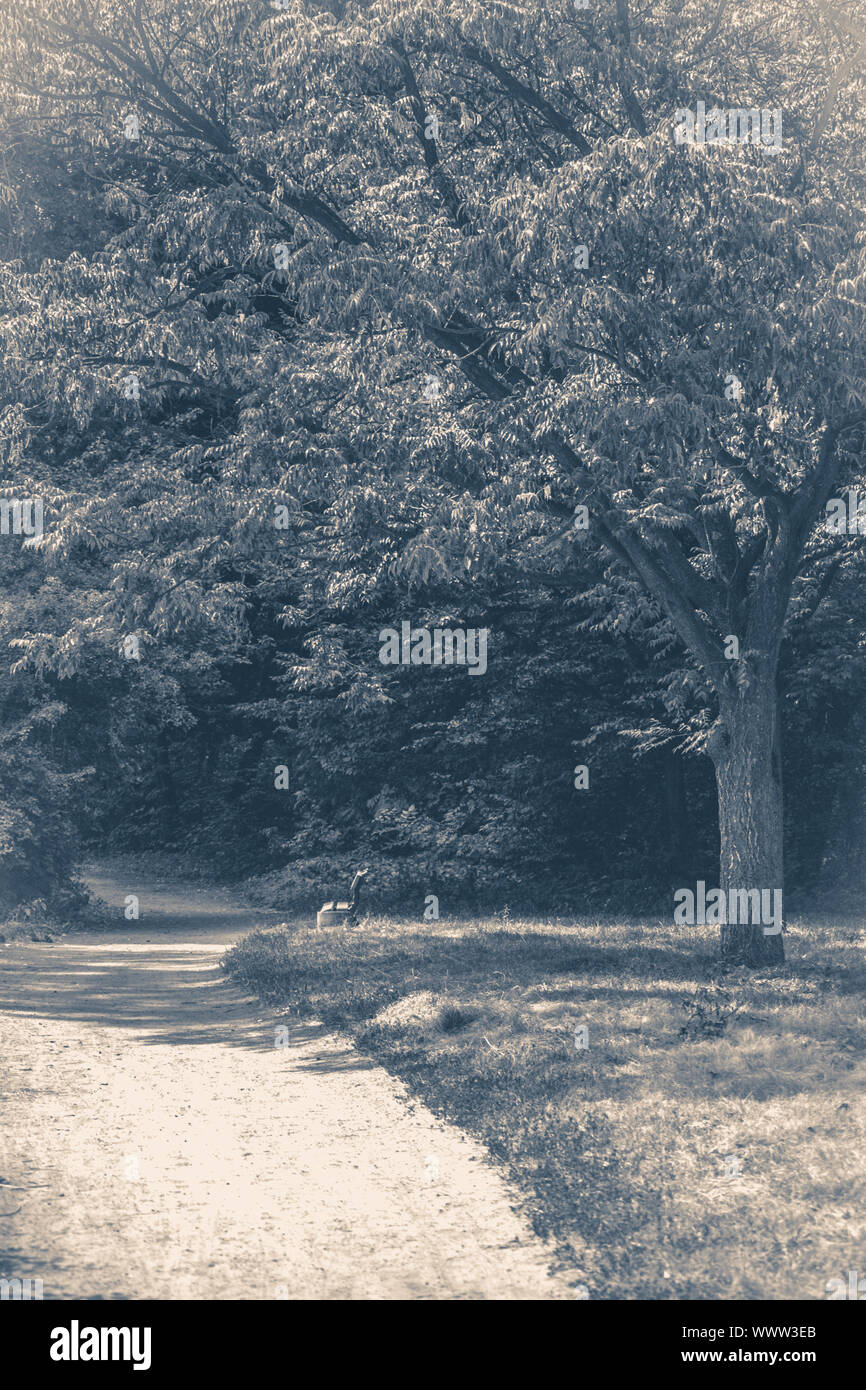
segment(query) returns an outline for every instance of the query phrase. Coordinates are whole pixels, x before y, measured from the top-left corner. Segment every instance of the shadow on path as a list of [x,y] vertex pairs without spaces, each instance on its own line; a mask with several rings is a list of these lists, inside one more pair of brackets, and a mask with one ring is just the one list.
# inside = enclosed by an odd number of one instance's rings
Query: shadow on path
[[[223,976],[219,963],[224,952],[248,931],[280,924],[280,913],[240,903],[226,890],[206,890],[195,884],[158,886],[130,882],[129,887],[100,871],[86,876],[89,888],[119,913],[118,929],[72,934],[53,943],[13,942],[0,951],[0,1012],[23,1017],[41,1017],[132,1030],[146,1044],[221,1044],[270,1052],[276,1046],[274,1014],[256,998],[245,995]],[[301,1061],[302,1069],[328,1071],[369,1068],[373,1064],[348,1047],[337,1050],[333,1042],[320,1056]],[[289,1033],[280,1037],[284,1046],[330,1038],[330,1030],[320,1023],[286,1018],[278,1021]],[[133,893],[138,897],[141,917],[132,923],[122,920],[126,895]]]

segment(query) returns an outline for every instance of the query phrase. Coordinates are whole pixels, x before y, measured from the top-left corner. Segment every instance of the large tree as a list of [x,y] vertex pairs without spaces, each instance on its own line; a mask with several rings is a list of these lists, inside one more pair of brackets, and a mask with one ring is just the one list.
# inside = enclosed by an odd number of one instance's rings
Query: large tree
[[[605,547],[608,590],[632,596],[636,581],[673,626],[708,697],[700,740],[717,771],[722,889],[783,885],[777,669],[793,594],[837,568],[857,538],[819,535],[825,501],[856,476],[865,425],[863,179],[854,104],[864,53],[857,9],[766,2],[746,18],[723,2],[709,19],[698,5],[434,4],[182,5],[160,0],[29,0],[18,7],[3,43],[2,89],[13,186],[27,167],[45,213],[58,195],[52,169],[78,189],[75,216],[89,250],[35,264],[27,245],[5,273],[6,383],[22,402],[3,417],[10,448],[42,448],[38,431],[86,436],[91,485],[56,499],[62,518],[45,545],[61,561],[79,546],[110,547],[117,574],[104,622],[155,633],[245,621],[252,590],[276,586],[292,614],[376,599],[398,575],[416,587],[453,575],[554,576],[567,592],[579,543]],[[781,110],[782,149],[675,144],[676,111],[704,106]],[[375,701],[385,690],[354,668],[338,632],[324,623],[290,673],[301,690],[316,678],[342,683],[346,700]],[[782,958],[782,939],[749,925],[722,932],[727,953],[754,963]],[[291,531],[274,531],[274,503],[288,507]],[[35,644],[33,661],[69,660],[69,642],[59,655]],[[130,403],[121,385],[133,372],[144,404]],[[586,506],[589,528],[574,532],[575,508]],[[148,465],[123,483],[136,456]]]

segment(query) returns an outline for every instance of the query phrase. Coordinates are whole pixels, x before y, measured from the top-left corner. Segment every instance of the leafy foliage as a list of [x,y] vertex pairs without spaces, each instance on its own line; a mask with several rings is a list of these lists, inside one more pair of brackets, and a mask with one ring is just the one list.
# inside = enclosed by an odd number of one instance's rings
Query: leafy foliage
[[[587,890],[652,893],[714,858],[717,829],[703,753],[749,683],[781,681],[794,869],[815,880],[826,853],[817,824],[833,806],[846,735],[862,718],[863,658],[856,618],[840,636],[836,616],[864,599],[861,538],[828,538],[819,525],[828,488],[863,485],[865,246],[856,114],[858,5],[827,18],[804,3],[765,3],[754,16],[672,0],[652,7],[410,2],[183,5],[170,0],[24,0],[10,16],[0,52],[8,179],[2,204],[0,435],[3,481],[46,498],[45,536],[4,557],[17,587],[7,614],[19,678],[35,682],[28,699],[64,704],[58,735],[68,767],[95,765],[93,791],[80,808],[88,834],[130,845],[179,844],[247,873],[291,862],[295,884],[333,879],[346,853],[376,855],[383,893],[404,886],[512,898],[522,883],[553,903]],[[377,660],[379,628],[402,620],[491,628],[495,661],[483,682],[459,672],[386,670]],[[685,148],[672,141],[673,112],[698,100],[784,111],[785,150]],[[816,672],[838,728],[825,755],[803,756],[821,721]],[[722,654],[727,634],[740,635],[744,661],[736,674]],[[592,763],[592,799],[572,787],[574,764]],[[274,789],[275,766],[291,768],[290,791]],[[586,534],[571,525],[578,505],[590,511]]]

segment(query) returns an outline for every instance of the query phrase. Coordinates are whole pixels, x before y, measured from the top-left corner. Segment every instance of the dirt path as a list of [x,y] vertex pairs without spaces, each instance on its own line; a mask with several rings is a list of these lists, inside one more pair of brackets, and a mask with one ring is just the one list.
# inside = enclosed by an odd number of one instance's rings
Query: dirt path
[[[550,1276],[551,1254],[515,1215],[516,1197],[480,1146],[406,1097],[401,1084],[315,1024],[292,1024],[287,1048],[275,1046],[275,1015],[225,981],[217,965],[225,947],[251,928],[279,920],[224,893],[185,885],[126,881],[101,875],[90,883],[118,912],[119,930],[80,935],[49,944],[0,945],[0,1276],[42,1279],[45,1299],[297,1299],[552,1299],[574,1297],[562,1276]],[[122,903],[129,892],[140,895],[141,920],[125,923]]]

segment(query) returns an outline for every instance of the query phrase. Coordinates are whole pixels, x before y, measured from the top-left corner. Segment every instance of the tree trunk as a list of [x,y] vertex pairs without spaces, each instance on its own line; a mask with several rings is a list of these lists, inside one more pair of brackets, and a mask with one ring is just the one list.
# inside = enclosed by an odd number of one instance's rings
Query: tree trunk
[[[778,739],[778,709],[774,662],[742,661],[720,697],[720,715],[708,748],[715,766],[718,796],[720,843],[720,885],[728,906],[728,922],[720,928],[723,959],[750,965],[764,965],[784,961],[782,902],[783,876],[783,806]],[[754,898],[736,897],[739,921],[731,921],[731,892],[762,890],[760,919],[755,921]],[[742,911],[748,900],[751,911]]]

